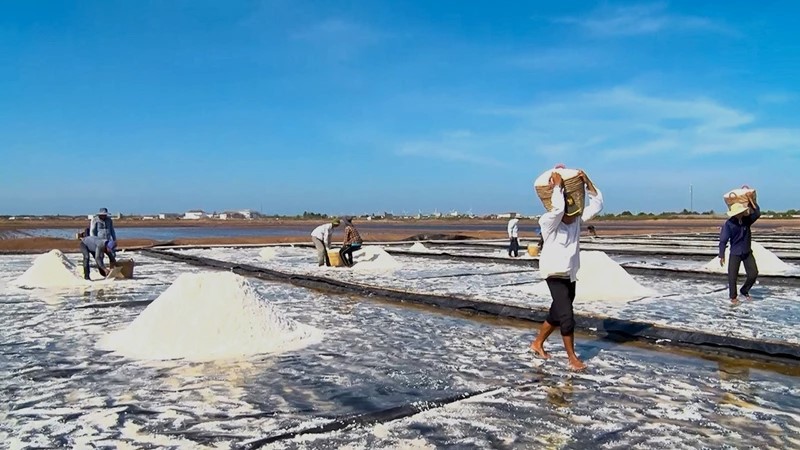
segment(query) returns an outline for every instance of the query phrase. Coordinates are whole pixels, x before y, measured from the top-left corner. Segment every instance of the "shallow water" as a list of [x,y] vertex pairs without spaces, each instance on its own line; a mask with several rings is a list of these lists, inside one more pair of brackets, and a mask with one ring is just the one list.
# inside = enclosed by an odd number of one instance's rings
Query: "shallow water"
[[[227,448],[253,439],[326,422],[335,417],[488,389],[490,393],[390,423],[292,439],[274,444],[270,448],[405,448],[428,445],[438,448],[508,448],[553,446],[561,448],[714,448],[731,447],[787,448],[800,442],[800,389],[797,376],[579,337],[578,351],[592,368],[585,374],[573,375],[565,371],[565,354],[557,339],[551,339],[552,361],[533,360],[527,350],[532,330],[438,314],[431,311],[345,297],[334,297],[284,285],[253,281],[260,294],[285,315],[324,330],[324,342],[293,353],[234,361],[201,364],[176,361],[141,363],[94,349],[99,337],[132,321],[144,306],[99,307],[110,303],[155,299],[180,272],[197,270],[181,264],[167,263],[137,255],[137,279],[89,295],[67,291],[47,294],[7,287],[6,282],[24,272],[33,257],[0,257],[0,439],[13,449],[34,446],[89,447]],[[62,301],[45,302],[51,295]]]
[[[576,302],[576,311],[605,315],[615,318],[648,322],[693,330],[699,330],[724,335],[800,343],[800,329],[796,325],[800,320],[800,287],[771,286],[762,281],[751,290],[754,300],[733,306],[727,298],[725,277],[721,274],[719,282],[658,276],[646,276],[636,275],[635,279],[643,286],[653,289],[658,295],[629,302]],[[278,256],[266,261],[259,256],[260,248],[231,249],[227,248],[185,250],[178,252],[249,264],[293,273],[310,274],[410,291],[459,296],[512,305],[547,308],[552,300],[548,296],[535,296],[523,291],[542,279],[531,267],[491,263],[429,259],[420,257],[394,256],[403,265],[400,269],[383,271],[375,270],[363,271],[338,268],[316,267],[314,249],[284,247],[278,250]],[[454,274],[474,274],[471,276],[453,277]]]

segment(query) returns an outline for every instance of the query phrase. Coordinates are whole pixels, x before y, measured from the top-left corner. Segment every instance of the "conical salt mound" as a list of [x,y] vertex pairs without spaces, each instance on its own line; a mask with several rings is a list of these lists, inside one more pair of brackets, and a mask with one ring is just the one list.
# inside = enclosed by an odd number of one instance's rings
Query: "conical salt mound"
[[[580,251],[580,258],[581,265],[577,274],[576,297],[575,301],[580,302],[606,301],[611,302],[625,302],[656,295],[656,292],[641,285],[617,263],[603,252],[597,251]],[[542,297],[550,297],[551,295],[545,280],[531,287],[520,288],[524,291]]]
[[262,260],[269,261],[273,259],[277,256],[277,249],[273,247],[266,247],[261,250],[259,254]]
[[52,250],[49,252],[41,255],[36,258],[30,268],[10,284],[21,287],[32,288],[62,288],[85,287],[92,284],[76,274],[78,271],[82,271],[81,267],[77,267],[59,250]]
[[192,274],[183,274],[139,315],[128,327],[105,336],[98,344],[98,348],[116,352],[135,359],[157,360],[182,358],[193,361],[204,361],[242,358],[252,355],[269,353],[274,354],[299,349],[321,340],[321,332],[315,328],[297,323],[280,315],[262,299],[244,277],[228,272],[205,272]]
[[[751,250],[757,264],[760,274],[769,275],[780,275],[799,270],[796,267],[788,264],[779,259],[776,255],[757,242],[751,241]],[[720,259],[716,257],[703,266],[703,269],[713,272],[722,273],[727,273],[727,262],[730,256],[730,247],[725,250],[726,266],[720,266]],[[744,266],[741,264],[739,274],[745,274]]]
[[366,246],[359,250],[353,253],[354,270],[379,271],[390,271],[402,267],[401,263],[398,261],[379,246]]
[[417,252],[428,252],[430,251],[425,245],[420,242],[415,242],[409,249],[410,251]]

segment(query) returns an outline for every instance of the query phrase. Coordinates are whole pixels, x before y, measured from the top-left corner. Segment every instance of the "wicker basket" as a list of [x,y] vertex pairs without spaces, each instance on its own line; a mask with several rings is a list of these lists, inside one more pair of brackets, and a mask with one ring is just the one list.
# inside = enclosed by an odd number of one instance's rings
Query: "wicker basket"
[[539,249],[538,244],[532,243],[527,246],[527,251],[530,256],[535,257],[539,255]]
[[549,184],[550,174],[554,171],[559,172],[564,178],[564,185],[567,197],[571,199],[575,204],[579,205],[578,214],[582,210],[585,203],[585,186],[583,180],[578,176],[577,171],[562,168],[564,166],[556,166],[555,169],[547,171],[538,177],[534,184],[535,191],[542,202],[546,210],[549,211],[553,208],[551,201],[553,189]]
[[129,279],[133,278],[135,262],[131,259],[116,260],[116,267],[121,267],[121,274],[123,278]]
[[756,193],[755,189],[750,188],[745,185],[739,189],[735,189],[730,191],[723,196],[726,206],[730,209],[733,204],[739,203],[743,204],[749,207],[749,200],[747,196],[748,193],[752,193],[753,200],[756,201]]
[[336,267],[342,267],[344,266],[344,262],[342,261],[339,253],[338,250],[328,250],[327,255],[328,253],[328,258],[331,265],[331,266]]

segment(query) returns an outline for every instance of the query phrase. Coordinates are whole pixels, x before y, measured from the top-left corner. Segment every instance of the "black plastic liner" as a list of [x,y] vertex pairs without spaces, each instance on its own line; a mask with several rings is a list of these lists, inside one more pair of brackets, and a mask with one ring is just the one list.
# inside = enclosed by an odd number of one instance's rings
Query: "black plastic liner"
[[426,411],[438,408],[462,400],[496,390],[496,388],[460,394],[445,398],[409,403],[379,411],[337,418],[328,423],[313,427],[289,432],[249,441],[240,444],[240,448],[251,450],[256,449],[268,444],[294,438],[302,435],[327,433],[362,426],[388,422],[408,417]]
[[[193,265],[231,271],[241,275],[269,281],[285,282],[301,287],[337,293],[367,297],[377,297],[402,303],[411,303],[431,306],[455,311],[480,314],[500,318],[509,318],[541,323],[545,320],[548,312],[546,308],[530,308],[450,296],[411,292],[354,283],[309,275],[291,274],[250,265],[232,263],[208,258],[150,249],[142,252],[153,257],[181,262]],[[800,362],[800,345],[784,342],[747,339],[738,337],[718,335],[699,331],[667,327],[650,323],[618,319],[585,313],[575,313],[578,330],[597,335],[609,335],[618,341],[639,340],[655,342],[662,345],[687,346],[730,355],[751,357],[757,355],[781,358]]]
[[[524,259],[477,255],[456,254],[444,252],[430,253],[412,252],[387,248],[386,252],[395,255],[435,259],[473,261],[477,261],[538,268],[539,263],[538,259]],[[723,273],[717,274],[699,270],[692,270],[665,268],[655,268],[635,266],[628,264],[620,264],[631,275],[658,276],[677,278],[708,280],[717,281],[724,286],[727,282],[727,275]],[[775,285],[794,286],[800,286],[800,276],[794,275],[766,275],[762,274],[757,278],[761,282]]]

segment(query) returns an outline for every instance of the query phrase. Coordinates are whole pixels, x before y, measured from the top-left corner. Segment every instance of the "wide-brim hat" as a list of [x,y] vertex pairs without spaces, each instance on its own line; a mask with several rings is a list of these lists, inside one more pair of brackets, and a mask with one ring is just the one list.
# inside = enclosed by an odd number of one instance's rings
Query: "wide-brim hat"
[[106,208],[100,208],[98,214],[99,215],[107,215],[108,213],[108,209]]
[[748,211],[749,208],[745,205],[741,203],[734,203],[730,208],[728,212],[727,213],[728,217],[733,217],[738,215],[744,212]]

